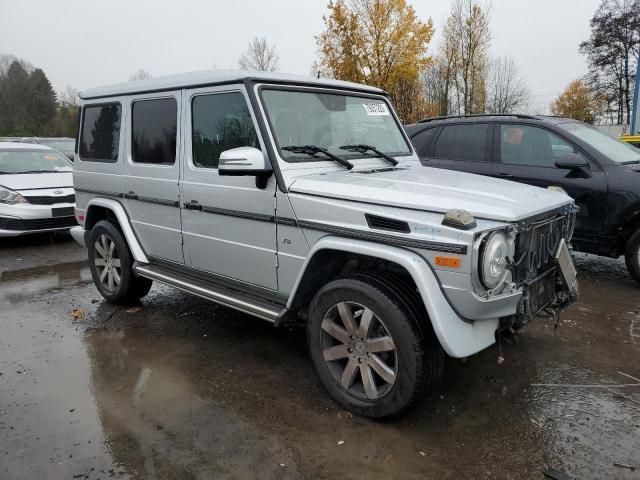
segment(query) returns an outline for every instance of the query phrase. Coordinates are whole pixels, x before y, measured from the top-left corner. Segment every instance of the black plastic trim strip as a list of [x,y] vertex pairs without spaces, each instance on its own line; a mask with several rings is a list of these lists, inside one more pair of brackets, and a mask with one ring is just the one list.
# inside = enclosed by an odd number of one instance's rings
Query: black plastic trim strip
[[315,230],[338,235],[349,238],[371,241],[410,248],[424,249],[429,250],[466,255],[467,251],[467,246],[408,238],[402,238],[392,235],[346,228],[324,223],[307,221],[256,213],[217,208],[218,207],[203,206],[202,211],[208,213],[223,215],[270,223],[275,223],[292,226],[297,226],[301,228]]
[[151,197],[139,196],[133,200],[135,200],[142,202],[155,204],[162,205],[170,207],[179,208],[180,204],[176,199],[176,201]]
[[466,255],[467,251],[467,246],[408,238],[401,238],[396,236],[352,229],[321,223],[305,221],[297,221],[297,224],[302,228],[317,230],[342,236],[349,238],[370,241],[411,248],[421,249]]
[[130,192],[125,194],[123,193],[99,190],[76,188],[76,192],[93,194],[103,196],[133,200],[149,203],[157,204],[172,207],[179,208],[180,205],[178,201],[163,199],[152,197],[140,196]]
[[[370,241],[405,247],[465,255],[467,254],[467,246],[409,238],[402,238],[392,235],[346,228],[324,223],[308,221],[251,212],[240,211],[208,206],[202,206],[202,212],[271,223],[275,223],[330,233],[348,238]],[[179,208],[179,203],[160,199],[152,199],[145,197],[139,197],[137,201],[146,201],[152,203],[158,203]],[[114,196],[118,198],[123,198],[125,194],[93,190],[75,189],[79,192],[90,193],[107,196]]]
[[124,198],[124,194],[122,193],[103,190],[87,189],[79,188],[75,188],[75,192],[85,193],[98,195],[119,198]]
[[234,217],[252,220],[270,223],[275,223],[276,221],[274,215],[263,214],[257,213],[232,210],[208,206],[203,206],[202,209],[203,212],[226,216]]

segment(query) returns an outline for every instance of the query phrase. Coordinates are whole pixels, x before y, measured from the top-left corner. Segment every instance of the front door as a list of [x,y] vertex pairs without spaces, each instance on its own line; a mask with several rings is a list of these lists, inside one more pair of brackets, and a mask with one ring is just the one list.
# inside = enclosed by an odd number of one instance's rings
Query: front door
[[248,98],[243,86],[232,87],[214,87],[187,91],[183,101],[183,109],[186,114],[185,137],[189,139],[186,143],[183,178],[181,182],[184,248],[188,265],[199,270],[273,290],[277,290],[275,202],[276,181],[272,176],[268,181],[266,188],[258,188],[254,176],[220,176],[217,169],[220,153],[229,149],[245,146],[251,146],[266,151],[257,132],[255,120],[248,105]]
[[[495,147],[496,157],[492,169],[492,175],[540,187],[558,186],[564,189],[575,201],[580,210],[577,216],[575,234],[575,240],[581,244],[596,245],[603,234],[606,205],[607,184],[604,172],[574,145],[549,130],[536,126],[520,124],[502,124],[496,127],[495,136]],[[578,172],[555,167],[555,161],[567,153],[575,153],[584,157],[590,164],[590,168]]]
[[130,101],[128,105],[126,148],[126,158],[124,165],[123,185],[124,201],[133,228],[144,250],[149,257],[162,259],[182,264],[184,260],[182,248],[181,226],[178,183],[180,162],[180,133],[177,127],[180,123],[181,91],[170,93],[141,95]]

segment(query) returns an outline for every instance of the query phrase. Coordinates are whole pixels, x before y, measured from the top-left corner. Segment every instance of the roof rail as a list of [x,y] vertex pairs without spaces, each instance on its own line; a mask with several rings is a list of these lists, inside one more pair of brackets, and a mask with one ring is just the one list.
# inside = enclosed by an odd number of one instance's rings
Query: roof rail
[[481,113],[477,114],[452,115],[448,116],[441,116],[423,119],[416,123],[427,123],[433,121],[449,119],[464,118],[492,117],[513,117],[517,118],[533,120],[538,118],[531,115],[521,114],[489,113]]

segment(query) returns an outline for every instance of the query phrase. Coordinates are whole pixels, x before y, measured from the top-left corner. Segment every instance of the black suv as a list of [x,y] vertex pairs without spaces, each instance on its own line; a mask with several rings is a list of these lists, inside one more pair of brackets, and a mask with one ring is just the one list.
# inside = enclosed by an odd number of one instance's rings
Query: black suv
[[577,219],[573,242],[575,250],[611,257],[625,255],[627,267],[634,278],[640,283],[640,150],[609,137],[588,124],[565,118],[515,115],[474,115],[433,118],[405,127],[424,165],[497,177],[543,187],[559,186],[573,197],[580,208]]

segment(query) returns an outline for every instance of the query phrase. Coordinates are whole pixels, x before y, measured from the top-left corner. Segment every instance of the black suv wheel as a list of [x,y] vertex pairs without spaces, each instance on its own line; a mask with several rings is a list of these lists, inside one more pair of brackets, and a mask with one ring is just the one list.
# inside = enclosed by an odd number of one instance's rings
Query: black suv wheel
[[626,265],[630,273],[635,280],[640,283],[640,229],[634,233],[628,241],[626,246],[625,257]]
[[108,221],[99,221],[92,229],[88,238],[88,254],[90,268],[94,282],[102,296],[110,303],[128,303],[144,297],[150,290],[153,281],[135,276],[132,270],[133,259],[127,244],[120,230],[112,223]]
[[308,344],[313,362],[323,384],[333,399],[348,410],[359,415],[376,418],[398,415],[405,411],[432,385],[438,380],[442,372],[443,352],[433,334],[424,334],[424,328],[420,328],[410,305],[392,289],[374,277],[357,275],[333,281],[320,290],[312,302],[307,333]]

